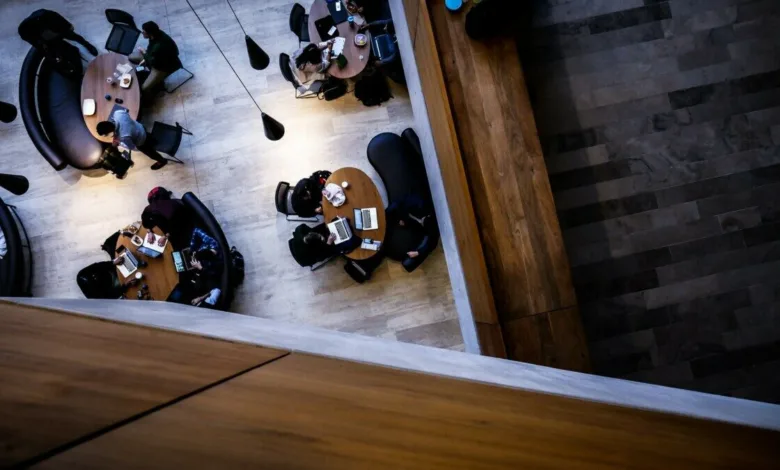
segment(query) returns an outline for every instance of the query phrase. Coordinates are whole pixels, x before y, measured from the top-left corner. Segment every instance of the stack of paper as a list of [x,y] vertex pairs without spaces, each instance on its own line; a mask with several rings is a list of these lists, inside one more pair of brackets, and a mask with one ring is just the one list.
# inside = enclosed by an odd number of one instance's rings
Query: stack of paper
[[334,40],[334,45],[332,50],[332,54],[335,56],[342,54],[345,44],[346,41],[344,37],[336,37]]

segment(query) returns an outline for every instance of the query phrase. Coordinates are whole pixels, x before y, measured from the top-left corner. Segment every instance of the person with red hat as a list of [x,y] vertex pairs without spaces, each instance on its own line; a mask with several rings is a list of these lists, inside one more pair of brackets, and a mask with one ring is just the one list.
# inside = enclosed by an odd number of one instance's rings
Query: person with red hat
[[[187,246],[193,225],[189,212],[181,200],[172,198],[172,193],[163,187],[155,187],[148,194],[147,199],[149,204],[142,213],[142,225],[152,234],[152,229],[157,228],[166,235],[158,241],[163,246],[165,242],[169,237],[175,249]],[[149,242],[153,242],[153,237],[150,237]]]

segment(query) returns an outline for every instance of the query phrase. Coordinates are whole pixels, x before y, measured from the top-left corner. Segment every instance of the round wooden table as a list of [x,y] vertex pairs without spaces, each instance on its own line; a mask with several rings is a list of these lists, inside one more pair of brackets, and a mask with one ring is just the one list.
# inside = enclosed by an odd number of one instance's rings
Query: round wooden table
[[[334,207],[328,200],[323,200],[323,215],[327,223],[337,216],[349,219],[355,235],[363,239],[368,238],[383,242],[386,234],[386,216],[383,201],[376,186],[368,175],[356,168],[346,167],[333,172],[325,184],[332,183],[339,185],[345,181],[349,183],[349,187],[344,190],[346,201],[341,207]],[[365,231],[355,229],[353,209],[364,209],[373,207],[377,209],[378,229]],[[346,255],[349,259],[358,260],[365,260],[376,255],[377,251],[368,250],[357,248]]]
[[[370,35],[368,31],[364,32],[368,40],[367,44],[362,47],[355,46],[354,39],[360,26],[356,23],[364,24],[364,20],[359,14],[355,14],[356,25],[352,26],[346,21],[336,25],[339,32],[339,36],[346,40],[342,54],[347,58],[347,65],[342,69],[339,68],[334,58],[327,72],[331,76],[342,79],[353,78],[362,72],[366,67],[371,56]],[[311,42],[315,44],[323,41],[316,27],[315,22],[330,15],[326,0],[314,0],[309,13],[309,20],[308,25],[310,38]],[[346,12],[346,5],[342,3],[342,7]],[[360,58],[361,54],[363,57],[362,61]]]
[[[94,99],[96,103],[96,112],[90,116],[84,116],[85,123],[92,135],[100,141],[108,143],[112,142],[112,136],[100,136],[96,130],[97,123],[108,119],[111,112],[116,103],[114,99],[119,98],[123,100],[122,106],[126,108],[133,119],[137,119],[140,107],[141,96],[139,83],[134,64],[130,63],[127,57],[113,52],[109,52],[98,56],[89,63],[82,81],[81,92],[81,99],[82,107],[85,99]],[[122,88],[117,81],[112,86],[106,82],[106,78],[111,77],[115,72],[117,65],[125,63],[132,65],[132,70],[128,73],[132,74],[132,82],[129,88]],[[105,100],[106,93],[112,96],[111,100]]]
[[[135,300],[141,285],[146,284],[152,300],[165,301],[179,282],[179,276],[176,270],[172,254],[173,250],[171,243],[168,243],[162,255],[156,258],[151,258],[137,253],[137,248],[132,242],[130,238],[120,235],[117,242],[117,247],[122,246],[133,253],[136,259],[145,261],[149,264],[143,268],[139,267],[137,271],[132,274],[131,278],[135,276],[137,272],[141,272],[144,276],[137,286],[129,287],[125,294],[127,299]],[[141,226],[138,235],[142,238],[146,236],[148,230]],[[119,279],[123,284],[126,280],[117,268]],[[154,229],[155,233],[162,234],[158,229]]]

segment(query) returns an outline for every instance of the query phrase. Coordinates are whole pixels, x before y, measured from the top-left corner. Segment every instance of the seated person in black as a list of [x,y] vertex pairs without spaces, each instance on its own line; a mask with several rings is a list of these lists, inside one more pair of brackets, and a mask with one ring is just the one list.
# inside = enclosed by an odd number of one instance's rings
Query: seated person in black
[[70,40],[78,43],[85,47],[92,55],[98,55],[98,51],[95,46],[90,43],[84,38],[75,32],[74,26],[60,14],[54,11],[43,9],[39,9],[32,13],[19,25],[18,32],[23,39],[39,49],[45,49],[54,42],[64,39]]
[[216,240],[197,227],[193,233],[190,247],[192,254],[191,264],[193,269],[184,273],[180,277],[180,281],[173,293],[169,296],[168,301],[210,308],[214,307],[221,296],[220,281],[222,273],[222,261]]
[[407,247],[406,255],[408,259],[404,260],[405,266],[408,261],[411,266],[417,267],[436,247],[439,239],[439,232],[438,225],[432,210],[421,199],[414,197],[409,197],[399,203],[393,203],[387,208],[386,213],[389,227],[398,226],[411,231],[419,242],[412,246]]
[[155,187],[149,193],[147,199],[149,204],[142,213],[142,225],[150,231],[154,228],[158,228],[165,234],[165,238],[169,238],[174,248],[181,249],[187,246],[189,235],[192,231],[192,221],[189,211],[180,199],[171,199],[171,192],[162,187]]
[[310,178],[304,178],[297,183],[293,190],[292,196],[290,201],[293,209],[298,216],[303,217],[314,217],[322,213],[322,196],[321,191],[316,182]]
[[315,227],[311,228],[304,224],[297,227],[293,235],[296,253],[296,258],[303,266],[310,266],[334,256],[352,251],[360,245],[361,239],[355,235],[351,239],[340,244],[335,244],[335,235],[331,234],[326,224],[322,223]]

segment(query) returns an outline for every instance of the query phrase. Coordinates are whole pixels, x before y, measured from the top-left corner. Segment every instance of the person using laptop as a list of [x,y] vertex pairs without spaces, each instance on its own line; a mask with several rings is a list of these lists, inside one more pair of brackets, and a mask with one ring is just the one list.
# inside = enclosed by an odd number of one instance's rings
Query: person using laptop
[[354,235],[350,240],[337,245],[336,243],[336,235],[331,233],[326,224],[322,223],[312,228],[304,224],[299,225],[295,230],[293,234],[294,238],[300,241],[298,245],[300,249],[299,254],[303,260],[307,260],[306,264],[312,265],[339,254],[346,253],[351,251],[360,245],[361,241],[360,237]]
[[148,135],[143,125],[130,117],[128,110],[120,107],[114,110],[108,120],[99,122],[96,127],[97,133],[102,136],[106,136],[113,133],[112,145],[117,148],[120,144],[130,150],[138,149],[156,162],[151,167],[152,170],[159,170],[167,164],[167,160],[157,152],[154,139]]
[[405,254],[410,258],[416,258],[422,255],[425,256],[435,249],[438,242],[438,226],[431,210],[426,209],[426,205],[421,199],[411,196],[399,202],[390,204],[386,210],[386,215],[389,227],[396,226],[403,227],[417,234],[422,241],[416,246],[411,247]]
[[165,78],[174,72],[179,68],[180,62],[178,58],[179,51],[177,46],[171,37],[161,30],[157,24],[151,20],[142,25],[142,33],[143,37],[149,40],[147,49],[140,47],[127,58],[135,64],[141,64],[149,67],[150,73],[144,82],[141,89],[143,93],[153,89],[162,83]]
[[[157,241],[164,246],[166,240],[169,238],[174,248],[179,249],[188,246],[193,223],[188,210],[181,200],[172,198],[172,193],[163,187],[155,187],[148,193],[147,200],[149,204],[143,211],[141,221],[143,226],[149,231],[147,238],[154,228],[158,228],[165,236]],[[153,237],[148,239],[149,244],[154,241]]]
[[313,217],[322,214],[322,196],[317,182],[310,178],[302,178],[293,189],[292,195],[290,201],[293,209],[298,216],[303,217]]
[[335,38],[315,44],[309,44],[297,50],[292,54],[291,61],[291,67],[297,78],[301,84],[306,84],[312,81],[328,79],[326,72],[331,64],[331,55],[335,42]]

